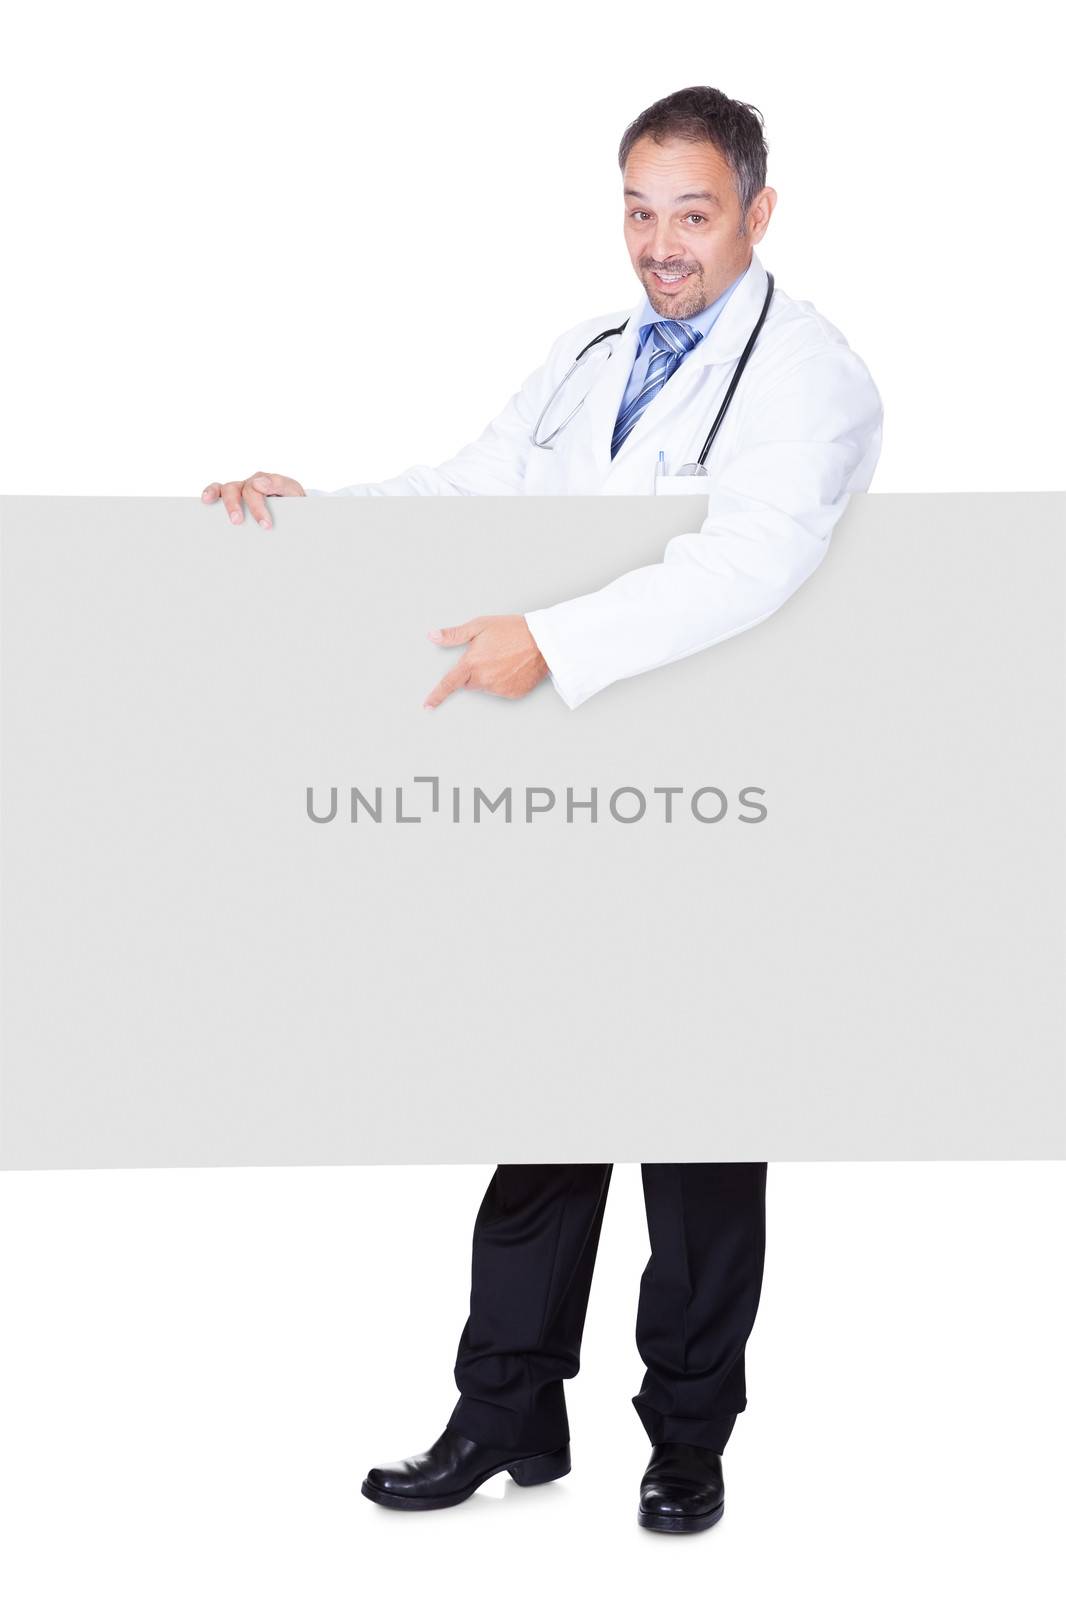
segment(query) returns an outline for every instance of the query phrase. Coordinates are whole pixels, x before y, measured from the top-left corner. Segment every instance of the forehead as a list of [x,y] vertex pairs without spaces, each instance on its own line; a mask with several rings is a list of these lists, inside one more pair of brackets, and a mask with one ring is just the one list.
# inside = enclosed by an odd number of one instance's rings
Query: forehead
[[627,158],[623,174],[624,189],[628,198],[654,200],[659,203],[673,203],[683,197],[709,192],[726,208],[734,196],[733,176],[729,165],[717,149],[708,142],[673,139],[660,144],[646,136],[636,141]]

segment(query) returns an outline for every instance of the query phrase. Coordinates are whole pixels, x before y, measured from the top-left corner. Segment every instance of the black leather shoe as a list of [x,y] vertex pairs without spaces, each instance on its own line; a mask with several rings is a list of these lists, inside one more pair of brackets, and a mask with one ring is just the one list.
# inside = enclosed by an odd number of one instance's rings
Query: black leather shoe
[[724,1492],[721,1457],[709,1449],[677,1442],[655,1444],[647,1468],[641,1482],[638,1516],[639,1525],[652,1530],[670,1533],[698,1532],[710,1527],[720,1519],[724,1511]]
[[449,1425],[428,1451],[371,1469],[361,1487],[362,1494],[379,1504],[401,1510],[427,1510],[454,1506],[469,1498],[484,1481],[505,1469],[520,1487],[546,1483],[569,1473],[571,1464],[569,1441],[550,1452],[531,1455],[484,1445],[467,1439]]

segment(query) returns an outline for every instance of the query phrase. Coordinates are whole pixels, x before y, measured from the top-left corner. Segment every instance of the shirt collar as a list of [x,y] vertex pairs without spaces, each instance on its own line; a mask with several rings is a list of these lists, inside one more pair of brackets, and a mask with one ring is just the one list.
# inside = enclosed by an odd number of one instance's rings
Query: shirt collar
[[637,325],[638,341],[638,350],[643,350],[652,324],[664,320],[674,320],[683,321],[693,331],[705,338],[734,290],[746,274],[747,268],[729,286],[717,300],[693,316],[682,319],[666,319],[652,307],[646,293]]

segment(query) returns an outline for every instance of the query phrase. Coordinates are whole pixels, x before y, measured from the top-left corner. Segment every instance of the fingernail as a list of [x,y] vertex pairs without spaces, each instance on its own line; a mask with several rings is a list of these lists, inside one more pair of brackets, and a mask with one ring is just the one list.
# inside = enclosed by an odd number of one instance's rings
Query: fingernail
[[231,523],[236,524],[240,523],[241,519],[241,514],[235,511],[230,513]]
[[259,525],[265,529],[269,529],[271,525],[268,519],[264,518],[259,519]]
[[429,630],[428,638],[434,642],[439,642],[443,639],[442,630],[438,629]]

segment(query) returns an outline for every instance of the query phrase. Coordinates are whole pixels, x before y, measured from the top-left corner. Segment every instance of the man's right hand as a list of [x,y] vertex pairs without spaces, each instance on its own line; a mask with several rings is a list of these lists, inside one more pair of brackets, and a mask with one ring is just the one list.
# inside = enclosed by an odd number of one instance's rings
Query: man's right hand
[[247,503],[249,510],[261,527],[268,528],[272,526],[265,502],[269,496],[304,496],[306,491],[296,480],[277,474],[257,472],[245,480],[236,480],[225,483],[211,482],[202,493],[202,501],[208,505],[220,499],[228,512],[231,523],[238,524],[244,520],[243,503]]

